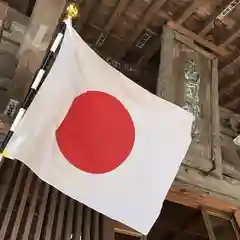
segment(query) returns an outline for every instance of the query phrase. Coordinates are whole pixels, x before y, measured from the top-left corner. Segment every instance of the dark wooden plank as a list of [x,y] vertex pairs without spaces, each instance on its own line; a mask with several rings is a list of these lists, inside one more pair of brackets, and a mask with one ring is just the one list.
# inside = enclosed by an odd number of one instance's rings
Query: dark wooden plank
[[104,29],[104,33],[107,34],[109,33],[114,26],[117,21],[121,16],[122,14],[126,9],[130,1],[131,0],[119,0],[119,2],[116,7],[111,16],[108,22],[105,26]]
[[25,227],[24,228],[23,238],[21,239],[27,239],[29,238],[29,234],[31,229],[32,222],[34,215],[37,202],[39,192],[41,184],[41,180],[38,178],[37,177],[36,181],[33,194],[30,205],[28,214],[27,214]]
[[226,47],[232,43],[238,36],[239,38],[240,32],[240,28],[238,28],[238,29],[228,36],[226,40],[221,44],[222,47]]
[[225,78],[224,77],[229,75],[235,72],[233,71],[240,66],[240,56],[238,57],[227,65],[222,68],[219,72],[219,79]]
[[[7,170],[4,165],[2,167],[5,169],[2,169],[3,173],[1,173],[2,181],[4,182],[0,182],[0,210],[2,207],[2,205],[4,201],[9,190],[11,181],[13,177],[18,162],[15,160],[11,162],[11,166]],[[10,161],[12,160],[4,159],[2,163],[5,164],[4,161]]]
[[224,56],[228,54],[228,52],[223,47],[219,46],[216,45],[204,39],[195,33],[176,23],[172,21],[169,21],[167,24],[169,27],[190,38],[197,42],[206,48],[212,51],[218,55],[220,56]]
[[82,231],[83,217],[83,204],[79,203],[77,203],[76,206],[75,224],[74,229],[74,233],[73,240],[78,240],[80,239],[82,235]]
[[100,221],[100,214],[98,212],[94,211],[93,213],[92,222],[91,224],[93,229],[91,239],[94,240],[99,240],[100,238],[100,234],[99,236],[100,230],[100,225],[99,227]]
[[55,188],[53,188],[52,191],[49,201],[50,203],[50,209],[48,213],[46,228],[45,238],[43,239],[47,240],[51,240],[52,239],[51,234],[52,236],[53,225],[54,217],[56,213],[56,208],[58,197],[58,195],[59,191]]
[[91,237],[91,212],[92,210],[90,208],[86,207],[84,209],[84,215],[83,230],[83,238],[81,239],[86,240],[92,240]]
[[207,22],[203,29],[199,32],[199,35],[202,37],[206,36],[209,32],[214,26],[214,23],[219,14],[233,1],[231,0],[227,0],[222,6],[218,7],[210,17]]
[[21,163],[21,167],[18,175],[16,181],[16,183],[12,192],[12,193],[8,206],[3,222],[0,231],[0,239],[4,239],[6,235],[7,230],[13,210],[17,197],[17,196],[19,192],[20,186],[22,182],[22,180],[26,171],[26,167],[22,164]]
[[180,24],[184,23],[200,5],[204,3],[204,1],[195,0],[189,5],[190,6],[185,9],[187,10],[184,10],[180,17],[175,21],[179,24]]
[[45,182],[43,196],[41,200],[40,209],[40,211],[37,222],[36,229],[34,236],[34,240],[39,240],[41,235],[43,224],[43,222],[45,217],[46,209],[48,198],[49,193],[50,189],[50,185],[49,185],[46,183]]
[[58,212],[57,226],[56,229],[55,240],[63,239],[62,238],[63,221],[64,219],[65,211],[67,199],[67,196],[65,194],[61,193],[60,200],[60,206]]
[[67,206],[67,217],[65,225],[64,240],[68,240],[72,238],[73,232],[73,226],[74,212],[75,204],[75,200],[74,200],[70,198],[69,198]]
[[222,161],[220,143],[220,122],[219,101],[218,80],[218,59],[214,59],[212,62],[212,73],[211,100],[211,104],[212,124],[212,159],[215,163],[215,168],[214,172],[220,179],[222,176]]
[[126,38],[127,40],[125,44],[122,49],[119,50],[118,57],[119,59],[123,58],[127,52],[129,50],[140,35],[142,32],[148,25],[152,20],[155,15],[164,4],[165,4],[166,0],[155,0],[149,7],[146,12],[132,32]]
[[17,240],[17,237],[20,226],[22,219],[24,210],[28,196],[31,184],[34,176],[32,171],[28,170],[28,174],[24,188],[24,189],[21,200],[18,210],[16,219],[14,225],[11,235],[11,240]]
[[158,40],[157,38],[151,45],[140,59],[139,58],[138,65],[145,66],[149,61],[156,53],[156,52],[160,50],[161,42],[160,36]]
[[237,98],[234,98],[230,101],[227,102],[223,104],[223,107],[233,109],[237,106],[240,101],[240,98],[236,97]]
[[223,88],[220,89],[219,94],[219,99],[222,100],[223,100],[225,94],[226,95],[231,95],[231,92],[236,88],[237,88],[240,83],[240,80],[238,76],[236,76],[237,78],[234,77],[230,80],[232,80],[227,87]]
[[91,13],[94,8],[95,5],[98,4],[99,1],[97,0],[86,0],[88,1],[84,1],[84,3],[81,9],[80,10],[80,15],[78,19],[75,24],[76,29],[79,33],[83,27],[87,21],[87,20]]
[[100,34],[98,40],[96,44],[97,47],[101,47],[103,45],[112,29],[117,21],[121,16],[123,12],[124,12],[128,5],[130,1],[131,0],[119,0],[119,1],[109,20],[106,25],[105,25],[103,30]]

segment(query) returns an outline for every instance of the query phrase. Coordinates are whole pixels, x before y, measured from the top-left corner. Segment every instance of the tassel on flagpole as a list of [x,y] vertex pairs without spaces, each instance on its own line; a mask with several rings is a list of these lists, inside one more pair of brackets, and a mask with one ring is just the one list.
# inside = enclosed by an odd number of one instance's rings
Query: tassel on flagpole
[[[10,129],[7,134],[1,146],[0,151],[1,154],[3,158],[9,158],[7,151],[5,149],[13,134],[17,126],[23,117],[27,109],[30,105],[35,96],[46,77],[47,73],[47,68],[56,53],[59,48],[63,38],[66,27],[65,23],[63,22],[62,21],[59,32],[56,37],[50,48],[48,50],[45,56],[41,66],[33,78],[34,80],[29,90],[15,119],[12,124]],[[69,19],[76,18],[78,15],[78,8],[76,4],[72,3],[67,6],[66,11],[66,18],[71,18]]]

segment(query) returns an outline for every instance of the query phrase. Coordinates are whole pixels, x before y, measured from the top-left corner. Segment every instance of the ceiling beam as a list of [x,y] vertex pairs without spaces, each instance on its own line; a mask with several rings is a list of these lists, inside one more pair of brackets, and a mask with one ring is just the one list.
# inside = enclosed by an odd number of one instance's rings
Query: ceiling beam
[[214,23],[216,19],[219,15],[232,1],[233,0],[226,0],[224,4],[218,7],[217,8],[214,12],[210,17],[207,23],[203,29],[199,32],[199,34],[201,37],[206,36],[209,32],[214,26]]
[[132,46],[137,39],[145,28],[147,27],[150,22],[151,22],[155,15],[159,10],[165,3],[168,0],[155,0],[148,8],[146,11],[144,15],[138,23],[136,27],[134,29],[126,38],[126,44],[124,44],[123,48],[119,51],[118,56],[119,60],[120,59],[125,56],[125,55]]
[[109,35],[109,34],[117,21],[121,16],[122,14],[126,9],[130,1],[131,0],[120,0],[117,5],[110,18],[106,25],[104,27],[100,34],[98,39],[96,43],[97,47],[101,47],[104,43]]
[[240,56],[238,57],[230,63],[224,67],[219,71],[219,79],[221,79],[226,76],[231,74],[235,72],[233,71],[237,68],[236,67],[240,66]]
[[121,16],[122,14],[126,9],[130,1],[131,0],[120,0],[111,16],[108,22],[105,26],[104,29],[104,33],[107,34],[111,31],[117,21]]
[[167,24],[169,27],[186,36],[198,43],[204,47],[210,50],[220,56],[225,56],[229,53],[221,46],[218,46],[209,41],[204,39],[195,33],[176,23],[172,21],[169,21]]
[[193,3],[188,6],[186,10],[184,10],[180,17],[175,21],[179,24],[180,24],[184,23],[192,14],[198,7],[204,3],[204,1],[195,0],[192,2]]
[[231,78],[231,83],[226,87],[225,88],[221,88],[219,92],[219,99],[222,99],[224,95],[225,94],[230,95],[233,90],[240,84],[239,76],[234,76],[232,80]]
[[80,32],[87,21],[87,20],[91,14],[91,13],[94,8],[99,2],[99,0],[85,0],[82,7],[80,11],[80,15],[78,19],[75,24],[76,31]]
[[240,101],[240,99],[238,98],[233,98],[235,99],[228,101],[230,102],[224,103],[222,107],[227,108],[231,108],[231,109],[236,107],[236,106]]
[[238,36],[239,38],[240,32],[240,28],[239,28],[231,34],[230,35],[221,45],[221,46],[225,47],[232,43]]

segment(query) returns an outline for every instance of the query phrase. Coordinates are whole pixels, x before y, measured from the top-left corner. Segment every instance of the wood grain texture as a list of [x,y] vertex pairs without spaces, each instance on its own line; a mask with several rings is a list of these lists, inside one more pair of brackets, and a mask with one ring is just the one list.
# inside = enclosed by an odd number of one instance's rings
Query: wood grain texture
[[222,177],[222,160],[220,144],[220,120],[219,105],[219,101],[218,80],[218,59],[214,59],[212,62],[212,80],[211,85],[211,99],[212,129],[212,159],[215,163],[215,169],[214,171],[216,175],[220,178]]
[[61,193],[60,198],[60,205],[58,210],[57,223],[55,238],[55,240],[63,239],[62,238],[62,234],[64,226],[63,224],[64,222],[65,211],[67,199],[67,196],[65,194]]
[[31,201],[28,214],[27,214],[25,227],[24,228],[23,239],[28,239],[29,237],[32,224],[33,219],[34,217],[37,201],[40,188],[41,184],[41,180],[38,178],[37,178],[35,183],[34,190]]
[[25,208],[28,196],[31,184],[32,184],[33,178],[34,176],[32,171],[28,170],[28,174],[22,195],[21,201],[19,206],[16,219],[14,225],[11,235],[11,240],[17,240],[18,233],[23,216],[24,208]]
[[174,103],[175,101],[174,81],[173,76],[173,67],[172,63],[174,59],[174,31],[168,27],[164,26],[161,41],[161,53],[159,53],[160,61],[161,63],[159,67],[159,72],[158,76],[157,83],[156,95],[166,100]]
[[41,201],[40,207],[40,211],[37,222],[35,234],[34,232],[34,240],[39,240],[40,238],[43,226],[43,222],[45,217],[48,198],[49,193],[50,189],[50,187],[49,185],[45,183],[43,187],[43,195]]
[[74,233],[73,240],[79,240],[81,238],[82,234],[83,217],[83,204],[79,203],[77,203],[76,205],[75,216],[76,221],[75,219]]
[[[22,163],[20,169],[20,170],[16,180],[16,183],[13,189],[13,193],[12,194],[8,205],[6,214],[5,214],[4,218],[0,231],[0,239],[4,239],[6,237],[7,229],[9,225],[10,219],[12,215],[14,206],[19,192],[20,186],[22,182],[23,177],[24,179],[24,175],[26,172],[26,168]],[[12,236],[16,239],[17,236]]]
[[184,35],[188,36],[188,37],[197,42],[208,49],[212,51],[219,56],[224,56],[228,54],[227,50],[220,46],[218,46],[204,39],[200,36],[191,31],[184,27],[179,24],[176,23],[172,21],[169,21],[166,25]]
[[146,28],[153,18],[154,16],[161,7],[165,4],[166,0],[154,0],[145,13],[143,17],[141,17],[141,19],[137,24],[137,25],[131,33],[126,37],[127,41],[126,40],[125,44],[120,50],[117,57],[120,59],[124,57],[127,52],[132,46],[137,39],[145,28]]
[[72,238],[73,232],[73,224],[74,214],[75,204],[75,200],[71,199],[71,198],[68,199],[67,208],[67,213],[65,225],[64,240],[68,240]]

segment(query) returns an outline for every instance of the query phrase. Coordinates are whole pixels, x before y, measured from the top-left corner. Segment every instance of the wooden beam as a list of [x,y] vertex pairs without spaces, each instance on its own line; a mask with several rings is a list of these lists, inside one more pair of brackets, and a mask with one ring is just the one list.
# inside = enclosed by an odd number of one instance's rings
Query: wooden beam
[[230,35],[221,45],[223,47],[225,47],[232,43],[238,36],[239,38],[240,33],[240,29],[239,27],[236,31],[231,34]]
[[230,85],[225,88],[220,89],[219,94],[219,99],[222,99],[224,95],[225,94],[230,95],[234,88],[235,89],[240,84],[240,80],[238,76],[236,80],[235,77],[234,77],[231,82]]
[[177,32],[175,32],[175,36],[176,40],[177,40],[183,44],[196,51],[197,52],[201,53],[203,55],[212,60],[216,58],[217,57],[213,54],[196,45],[193,40]]
[[232,204],[228,202],[213,196],[204,192],[201,193],[199,189],[194,190],[190,190],[189,188],[185,186],[181,186],[180,182],[177,186],[173,185],[169,191],[167,195],[166,200],[179,204],[196,209],[202,209],[202,207],[204,207],[217,210],[226,212],[233,213],[238,210],[240,210],[240,203],[239,205],[235,204]]
[[145,28],[146,28],[160,8],[164,5],[167,0],[155,0],[149,7],[146,12],[132,32],[125,38],[127,39],[126,43],[121,50],[120,50],[118,54],[118,58],[123,58],[127,52],[132,46],[137,39]]
[[117,5],[110,18],[106,25],[104,27],[100,34],[96,44],[96,47],[101,47],[103,45],[112,29],[114,26],[116,22],[121,16],[123,12],[124,12],[128,5],[130,1],[131,0],[120,0]]
[[212,15],[210,17],[207,23],[203,29],[199,32],[199,35],[202,37],[206,36],[209,31],[214,27],[214,23],[219,14],[232,2],[232,0],[228,0],[224,2],[226,3],[216,9]]
[[192,14],[200,5],[204,3],[204,1],[194,0],[181,15],[177,20],[176,22],[179,24],[181,24],[185,22]]
[[201,45],[206,48],[212,51],[218,55],[220,56],[224,56],[228,54],[228,52],[223,47],[215,45],[216,44],[211,43],[211,42],[204,39],[195,33],[176,23],[172,21],[169,21],[167,24],[169,27],[173,29],[186,36],[187,36]]
[[240,101],[240,99],[238,98],[234,98],[234,99],[224,104],[223,105],[224,108],[235,108],[236,106]]
[[94,5],[95,7],[97,3],[98,5],[99,0],[86,0],[83,5],[81,9],[79,18],[78,19],[75,24],[75,27],[78,32],[80,32],[87,21],[87,20],[91,13],[94,8]]
[[212,59],[212,71],[211,92],[211,111],[212,117],[211,115],[212,122],[211,126],[212,132],[212,160],[215,164],[215,168],[214,172],[220,179],[222,176],[222,160],[220,144],[220,122],[219,101],[218,80],[218,59],[214,59],[213,61]]
[[240,66],[240,56],[238,57],[233,61],[224,67],[219,71],[219,79],[221,79],[226,76],[231,74],[234,73],[235,68],[239,66]]
[[234,181],[226,177],[222,179],[217,179],[213,176],[204,174],[200,171],[182,165],[179,170],[179,172],[166,198],[167,200],[184,205],[190,207],[198,209],[202,209],[204,207],[226,212],[235,212],[236,210],[240,210],[240,188],[239,181],[234,179]]
[[126,9],[130,1],[131,0],[120,0],[115,9],[108,22],[105,26],[104,29],[104,33],[107,34],[109,33],[114,26],[114,25],[119,18],[120,18],[122,14]]

